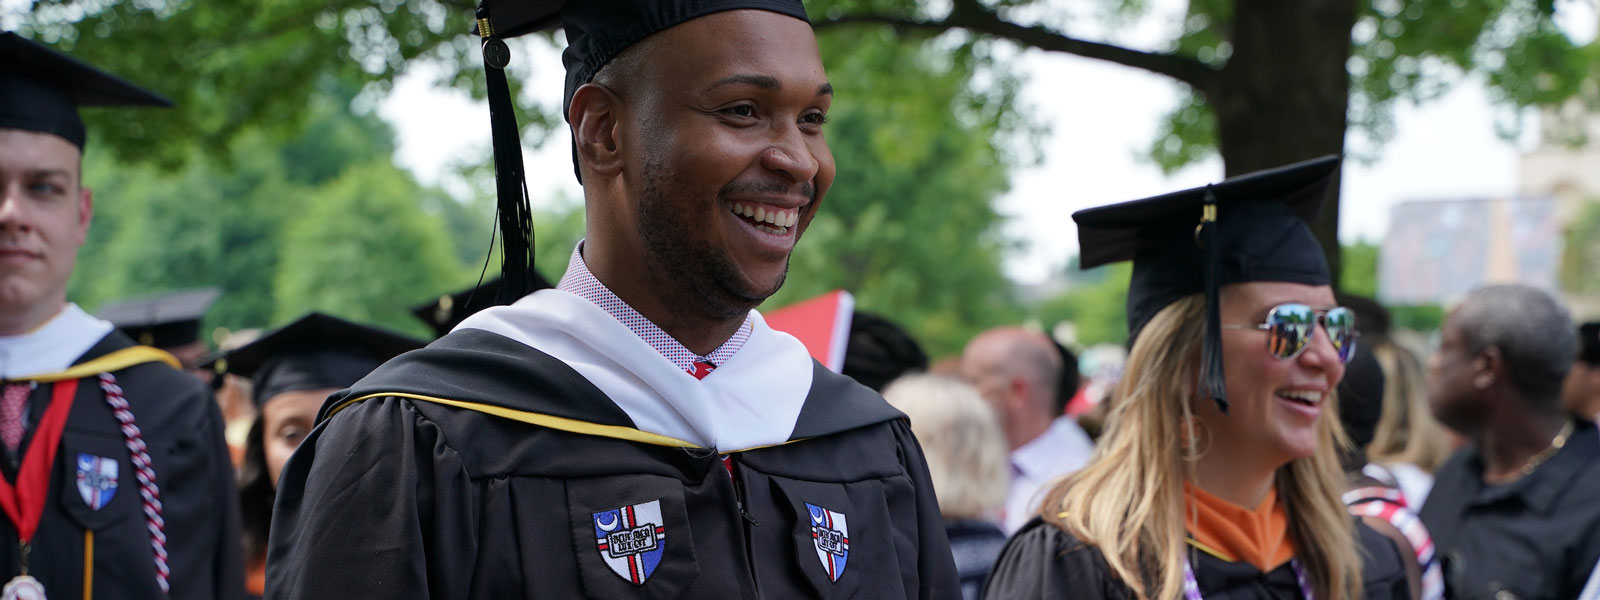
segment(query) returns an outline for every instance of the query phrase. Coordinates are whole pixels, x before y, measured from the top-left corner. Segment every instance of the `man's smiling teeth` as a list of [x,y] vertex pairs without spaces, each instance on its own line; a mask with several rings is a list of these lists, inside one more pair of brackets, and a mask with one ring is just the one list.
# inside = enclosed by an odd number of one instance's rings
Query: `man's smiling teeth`
[[759,223],[766,223],[779,228],[793,227],[798,221],[799,209],[783,209],[762,205],[754,205],[739,203],[732,203],[732,209],[734,213],[754,220]]
[[1285,390],[1277,393],[1278,396],[1310,405],[1315,405],[1323,398],[1323,393],[1310,390]]

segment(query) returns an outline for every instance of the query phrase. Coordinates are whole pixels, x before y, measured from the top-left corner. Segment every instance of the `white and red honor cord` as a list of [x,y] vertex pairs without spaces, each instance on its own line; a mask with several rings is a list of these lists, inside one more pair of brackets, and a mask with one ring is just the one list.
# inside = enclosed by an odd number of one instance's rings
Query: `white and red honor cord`
[[114,376],[109,373],[101,373],[99,377],[100,385],[105,394],[106,400],[118,422],[131,458],[139,485],[143,508],[150,534],[157,582],[164,594],[170,591],[168,557],[159,489],[156,482],[156,477],[146,445],[123,393]]

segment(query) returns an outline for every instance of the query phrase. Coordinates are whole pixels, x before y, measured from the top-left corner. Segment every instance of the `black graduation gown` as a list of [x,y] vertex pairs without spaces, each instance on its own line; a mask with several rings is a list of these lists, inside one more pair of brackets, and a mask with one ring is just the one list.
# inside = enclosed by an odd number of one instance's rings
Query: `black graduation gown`
[[[985,600],[1037,599],[1090,599],[1131,600],[1135,596],[1111,571],[1099,550],[1087,546],[1072,535],[1039,519],[1035,519],[1012,537],[986,585],[983,596]],[[1304,596],[1291,565],[1287,563],[1265,574],[1249,563],[1227,561],[1204,552],[1193,552],[1195,577],[1203,597],[1208,599],[1299,600]],[[1391,540],[1358,523],[1359,552],[1363,559],[1364,591],[1366,600],[1406,599],[1410,597],[1409,586],[1397,549]]]
[[[611,436],[638,433],[625,413],[577,372],[553,357],[497,334],[466,328],[390,362],[324,405],[321,421],[284,468],[276,503],[268,559],[267,598],[685,598],[723,600],[754,598],[959,598],[956,574],[922,453],[903,416],[868,389],[818,366],[790,443],[730,453],[737,485],[714,450],[656,445]],[[532,416],[541,425],[426,400],[423,396],[473,402]]]
[[[31,548],[29,574],[41,581],[50,598],[81,598],[85,567],[86,530],[93,530],[93,596],[98,599],[179,599],[242,598],[243,584],[237,498],[219,410],[205,386],[193,377],[156,361],[113,371],[148,449],[162,504],[168,555],[170,595],[158,588],[150,534],[140,498],[140,488],[123,435],[95,375],[80,379],[52,469],[49,496]],[[77,484],[79,454],[116,460],[118,482],[109,500],[98,510],[91,508]],[[0,583],[19,573],[17,531],[7,518],[0,520]],[[73,363],[80,364],[135,345],[124,334],[113,331]],[[55,384],[43,383],[29,397],[31,421],[36,422],[49,403]],[[17,475],[9,460],[0,459],[0,471],[11,482]],[[36,431],[31,429],[21,443],[24,449]]]

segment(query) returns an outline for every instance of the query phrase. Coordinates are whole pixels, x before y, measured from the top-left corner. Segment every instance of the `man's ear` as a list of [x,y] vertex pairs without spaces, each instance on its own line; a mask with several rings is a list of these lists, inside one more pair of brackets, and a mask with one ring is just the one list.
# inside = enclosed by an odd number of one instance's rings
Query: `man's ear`
[[1505,371],[1506,366],[1500,349],[1492,344],[1483,348],[1474,362],[1474,368],[1473,382],[1475,387],[1479,389],[1486,389],[1498,381],[1504,380],[1508,375]]
[[581,164],[588,171],[602,177],[607,177],[617,174],[622,169],[622,157],[618,135],[618,113],[621,108],[621,100],[614,92],[602,85],[591,82],[576,89],[568,110],[568,115]]
[[78,205],[78,238],[77,242],[79,246],[83,245],[86,241],[93,213],[92,189],[80,185],[78,197],[77,201]]
[[1012,374],[1007,381],[1007,402],[1012,411],[1020,411],[1028,408],[1028,404],[1031,398],[1032,385],[1027,378],[1020,374]]

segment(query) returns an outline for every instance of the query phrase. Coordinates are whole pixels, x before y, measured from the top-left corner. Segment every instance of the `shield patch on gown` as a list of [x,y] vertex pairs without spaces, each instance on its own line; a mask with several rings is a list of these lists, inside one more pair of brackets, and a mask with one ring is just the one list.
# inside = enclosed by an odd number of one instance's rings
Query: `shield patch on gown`
[[118,484],[119,465],[115,459],[80,453],[78,453],[76,465],[76,486],[84,502],[93,510],[98,511],[109,503],[115,494]]
[[643,503],[635,504],[592,514],[598,552],[603,561],[616,575],[636,585],[642,584],[653,574],[660,562],[664,551],[666,532],[659,499]]
[[807,503],[812,535],[818,558],[832,581],[837,582],[845,569],[849,553],[849,541],[847,520],[845,514]]

